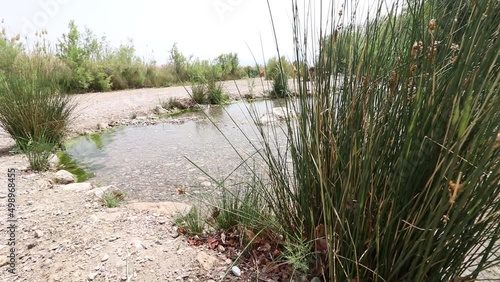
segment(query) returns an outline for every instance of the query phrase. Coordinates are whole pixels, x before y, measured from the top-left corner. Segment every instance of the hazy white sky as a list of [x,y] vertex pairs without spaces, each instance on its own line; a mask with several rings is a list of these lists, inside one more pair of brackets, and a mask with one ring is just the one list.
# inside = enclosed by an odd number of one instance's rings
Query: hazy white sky
[[[73,19],[82,32],[85,26],[89,28],[99,37],[105,35],[115,48],[129,39],[133,39],[138,55],[148,60],[153,58],[160,64],[167,63],[168,51],[176,41],[181,52],[203,59],[213,59],[222,53],[237,52],[242,64],[254,64],[249,48],[261,63],[263,56],[267,59],[276,55],[276,49],[272,31],[270,17],[266,0],[144,0],[140,1],[118,0],[0,0],[0,18],[4,19],[2,26],[6,28],[8,33],[13,36],[19,33],[23,36],[34,34],[36,30],[48,29],[49,37],[53,41],[68,31],[68,22]],[[292,12],[290,0],[270,0],[280,48],[284,54],[293,59],[292,44]],[[368,3],[372,5],[375,0],[361,0],[359,10],[369,10]],[[319,11],[319,0],[301,1],[314,4],[312,10]],[[339,8],[342,1],[335,1]],[[331,1],[322,1],[327,5]]]

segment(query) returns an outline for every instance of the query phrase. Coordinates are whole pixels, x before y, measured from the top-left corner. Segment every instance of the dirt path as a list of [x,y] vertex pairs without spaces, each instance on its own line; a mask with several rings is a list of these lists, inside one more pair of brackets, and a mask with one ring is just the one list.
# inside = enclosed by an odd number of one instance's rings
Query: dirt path
[[[202,281],[219,280],[230,262],[224,256],[200,247],[190,247],[182,236],[178,236],[172,223],[175,214],[187,210],[188,206],[176,203],[127,203],[119,208],[111,209],[102,207],[94,194],[88,191],[89,187],[68,191],[69,186],[53,185],[50,180],[55,172],[35,173],[26,170],[28,162],[25,156],[9,154],[14,142],[5,132],[0,130],[0,245],[0,281],[185,281]],[[183,86],[157,89],[145,89],[76,95],[74,100],[78,102],[75,119],[69,130],[74,133],[96,129],[98,124],[127,119],[134,113],[149,113],[163,101],[172,97],[183,98],[190,97]],[[9,252],[7,222],[7,170],[16,168],[16,205],[17,219],[15,236],[16,260],[16,275],[10,274],[7,256]],[[224,87],[234,99],[249,92],[247,79],[235,82],[227,82]],[[262,84],[256,79],[254,94],[258,96],[263,94]]]

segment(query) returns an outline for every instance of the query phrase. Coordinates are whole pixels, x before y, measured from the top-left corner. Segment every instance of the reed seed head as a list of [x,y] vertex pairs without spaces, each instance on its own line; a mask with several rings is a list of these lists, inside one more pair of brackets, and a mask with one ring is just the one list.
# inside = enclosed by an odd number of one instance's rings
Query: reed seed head
[[435,31],[436,25],[436,19],[432,19],[429,21],[428,28],[429,32],[433,33],[434,29]]

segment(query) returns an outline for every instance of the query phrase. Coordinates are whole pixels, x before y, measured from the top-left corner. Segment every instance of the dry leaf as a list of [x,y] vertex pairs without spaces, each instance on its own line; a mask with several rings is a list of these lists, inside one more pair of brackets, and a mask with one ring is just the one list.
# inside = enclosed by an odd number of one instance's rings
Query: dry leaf
[[252,241],[255,237],[255,233],[252,231],[248,229],[246,229],[244,230],[245,238],[248,241]]
[[180,187],[179,188],[178,186],[177,191],[179,195],[183,195],[187,192],[186,191],[184,188]]
[[218,246],[219,242],[219,240],[215,238],[212,237],[207,240],[207,242],[209,249],[213,250],[214,249]]
[[271,250],[271,245],[269,243],[265,243],[265,244],[258,247],[257,250],[260,252],[267,252]]

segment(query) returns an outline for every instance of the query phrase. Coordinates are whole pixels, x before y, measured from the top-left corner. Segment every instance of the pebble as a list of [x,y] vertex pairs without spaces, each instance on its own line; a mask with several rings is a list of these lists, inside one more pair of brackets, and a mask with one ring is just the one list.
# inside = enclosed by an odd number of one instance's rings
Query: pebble
[[238,268],[240,267],[234,266],[231,269],[231,271],[235,276],[240,277],[241,275],[241,270]]
[[88,278],[88,280],[92,281],[97,277],[98,273],[96,272],[89,274],[87,278]]
[[8,264],[9,264],[9,259],[5,256],[1,256],[0,259],[0,267],[4,266]]
[[35,247],[36,245],[37,247],[37,242],[32,242],[27,245],[27,249],[31,249]]
[[110,256],[107,254],[106,254],[102,257],[101,262],[104,262],[108,260]]
[[212,185],[210,182],[206,181],[199,184],[203,187],[211,187]]
[[44,233],[43,232],[39,230],[35,230],[34,235],[35,238],[40,238],[44,236]]

